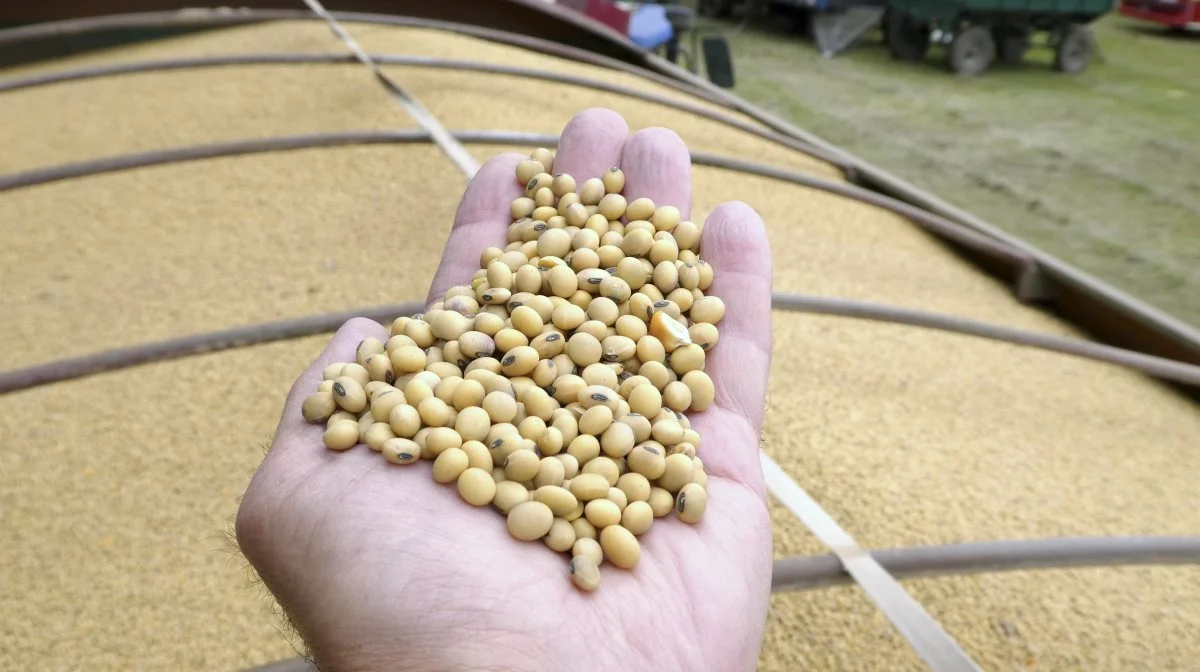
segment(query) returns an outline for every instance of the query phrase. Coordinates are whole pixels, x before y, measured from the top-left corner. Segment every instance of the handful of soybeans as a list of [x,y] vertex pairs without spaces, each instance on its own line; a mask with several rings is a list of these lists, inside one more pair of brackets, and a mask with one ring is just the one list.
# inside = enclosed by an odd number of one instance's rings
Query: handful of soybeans
[[602,562],[631,570],[642,556],[638,537],[671,512],[686,523],[698,523],[707,507],[707,476],[697,453],[702,441],[683,412],[706,410],[714,400],[714,384],[704,370],[706,353],[717,344],[724,303],[703,293],[713,282],[713,268],[697,256],[702,226],[682,219],[679,209],[641,197],[628,203],[622,193],[626,177],[618,167],[578,184],[570,174],[553,174],[554,153],[540,148],[519,164],[515,175],[527,194],[512,201],[506,248],[485,249],[471,285],[451,288],[422,314],[394,320],[387,343],[368,338],[358,345],[355,362],[330,364],[317,391],[303,402],[302,415],[309,423],[325,423],[324,444],[332,450],[346,450],[361,442],[399,466],[431,459],[434,480],[455,485],[462,499],[474,506],[491,506],[505,516],[511,536],[572,555],[568,568],[575,584],[586,591],[598,588]]

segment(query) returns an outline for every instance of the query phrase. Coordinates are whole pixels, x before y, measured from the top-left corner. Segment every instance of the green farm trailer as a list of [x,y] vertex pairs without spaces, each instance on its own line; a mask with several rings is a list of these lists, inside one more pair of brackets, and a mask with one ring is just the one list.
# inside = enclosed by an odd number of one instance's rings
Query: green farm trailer
[[984,73],[997,57],[1004,63],[1017,63],[1023,59],[1035,33],[1047,33],[1049,43],[1055,51],[1054,66],[1059,72],[1074,73],[1085,69],[1095,51],[1095,42],[1087,25],[1113,8],[1112,0],[890,0],[883,22],[887,44],[893,57],[903,60],[921,60],[931,44],[947,45],[947,64],[954,72],[969,76]]

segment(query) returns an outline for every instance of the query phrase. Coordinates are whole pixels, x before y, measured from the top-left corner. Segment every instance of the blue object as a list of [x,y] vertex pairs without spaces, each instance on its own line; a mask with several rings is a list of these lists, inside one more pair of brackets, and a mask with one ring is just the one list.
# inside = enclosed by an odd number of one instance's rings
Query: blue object
[[653,50],[666,43],[674,36],[674,32],[666,14],[666,9],[663,5],[653,4],[643,4],[632,12],[628,25],[628,36],[631,41],[644,49]]

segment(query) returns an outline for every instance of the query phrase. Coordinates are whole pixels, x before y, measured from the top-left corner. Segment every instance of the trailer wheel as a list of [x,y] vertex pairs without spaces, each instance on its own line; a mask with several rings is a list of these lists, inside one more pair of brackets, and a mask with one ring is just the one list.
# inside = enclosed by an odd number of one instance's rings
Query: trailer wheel
[[1010,27],[998,27],[993,30],[993,38],[997,47],[999,57],[1002,62],[1009,65],[1016,65],[1021,63],[1030,46],[1028,32],[1020,28]]
[[948,65],[957,74],[965,76],[976,76],[987,70],[995,56],[995,44],[988,29],[981,26],[972,26],[959,33],[954,39],[948,51]]
[[1067,73],[1075,73],[1084,70],[1088,64],[1094,50],[1094,40],[1089,30],[1084,26],[1072,24],[1064,28],[1057,44],[1054,65],[1055,69]]
[[919,61],[924,59],[929,47],[929,37],[924,28],[907,21],[903,14],[889,14],[885,36],[892,58],[904,61]]
[[702,16],[716,18],[728,18],[732,13],[733,0],[699,0],[697,4],[697,11]]

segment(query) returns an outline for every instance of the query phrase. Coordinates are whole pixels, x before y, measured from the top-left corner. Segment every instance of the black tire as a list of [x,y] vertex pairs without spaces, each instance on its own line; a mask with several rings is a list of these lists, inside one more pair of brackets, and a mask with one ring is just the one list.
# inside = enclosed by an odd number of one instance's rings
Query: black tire
[[1083,25],[1068,25],[1062,32],[1056,46],[1054,68],[1065,73],[1076,73],[1085,69],[1090,61],[1095,49],[1095,43],[1090,31]]
[[732,15],[733,0],[698,0],[697,7],[698,13],[702,16],[716,18],[727,18]]
[[986,71],[995,57],[996,48],[990,32],[987,28],[980,26],[972,26],[962,31],[955,37],[948,50],[947,61],[950,68],[956,73],[963,76],[976,76]]
[[1000,27],[993,30],[993,37],[1000,61],[1008,65],[1016,65],[1022,62],[1030,46],[1028,32],[1021,28],[1009,27]]
[[902,14],[890,15],[885,34],[889,50],[893,58],[904,61],[919,61],[924,59],[929,47],[929,41],[928,34],[923,27],[917,26],[908,22]]

